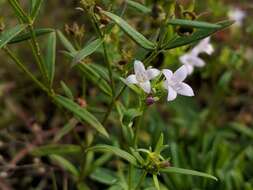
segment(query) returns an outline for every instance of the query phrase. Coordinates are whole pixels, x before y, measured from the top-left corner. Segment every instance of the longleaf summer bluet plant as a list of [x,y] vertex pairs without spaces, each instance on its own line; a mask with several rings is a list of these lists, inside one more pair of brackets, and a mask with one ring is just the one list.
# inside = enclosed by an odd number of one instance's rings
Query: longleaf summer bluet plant
[[[38,28],[35,24],[39,18],[39,12],[46,1],[40,0],[29,1],[29,10],[17,0],[7,0],[17,19],[16,26],[3,29],[0,34],[0,49],[5,52],[21,71],[43,92],[47,95],[54,105],[70,115],[68,125],[64,126],[51,143],[32,148],[31,154],[37,156],[45,156],[68,172],[72,177],[77,189],[90,189],[88,180],[102,181],[113,189],[127,189],[131,190],[146,189],[146,181],[152,176],[153,187],[157,189],[166,189],[160,177],[169,173],[187,175],[197,176],[217,180],[215,176],[188,168],[174,167],[169,157],[162,153],[171,147],[164,140],[164,133],[160,135],[154,147],[146,148],[140,143],[141,129],[144,117],[151,104],[160,103],[169,104],[180,95],[193,99],[198,89],[193,89],[187,82],[189,75],[193,73],[195,67],[203,67],[206,63],[199,55],[203,53],[211,55],[214,49],[210,42],[211,35],[230,26],[234,21],[227,20],[214,23],[200,21],[193,11],[186,10],[175,1],[164,1],[164,11],[155,16],[156,22],[155,30],[149,33],[140,32],[127,21],[125,14],[129,7],[136,9],[140,14],[151,15],[155,13],[150,4],[146,6],[136,1],[125,0],[123,7],[117,7],[113,1],[106,5],[101,1],[80,0],[80,7],[75,10],[80,12],[87,18],[94,34],[83,44],[77,41],[73,42],[60,30],[49,28]],[[76,101],[71,88],[62,81],[60,85],[61,91],[56,87],[57,56],[58,53],[69,61],[69,68],[80,73],[87,82],[85,87],[95,86],[101,94],[101,102],[96,102],[96,107],[101,106],[102,111],[98,113],[89,108],[89,102]],[[192,48],[178,59],[182,64],[175,69],[162,66],[157,67],[153,65],[159,54],[165,54],[171,50],[178,48],[190,47],[194,44]],[[22,42],[26,43],[29,48],[34,59],[34,63],[39,72],[39,77],[30,68],[27,62],[22,60],[12,47]],[[124,41],[126,46],[134,46],[133,52],[134,56],[126,56],[123,51],[115,58],[114,37],[118,35],[129,40]],[[108,170],[101,166],[112,160],[118,161],[118,168],[123,162],[127,167],[119,171],[117,177],[110,176]],[[74,129],[78,122],[90,128],[84,139],[77,134]],[[78,144],[62,144],[58,141],[69,132],[72,132]],[[123,99],[130,94],[134,94],[136,104],[131,104]],[[98,64],[92,63],[92,54],[100,54]],[[67,155],[78,154],[79,160],[74,162]],[[115,64],[119,57],[125,57],[121,65]],[[57,46],[59,41],[65,50],[58,51]],[[47,37],[46,43],[40,43],[42,37]],[[76,30],[83,30],[77,27]]]

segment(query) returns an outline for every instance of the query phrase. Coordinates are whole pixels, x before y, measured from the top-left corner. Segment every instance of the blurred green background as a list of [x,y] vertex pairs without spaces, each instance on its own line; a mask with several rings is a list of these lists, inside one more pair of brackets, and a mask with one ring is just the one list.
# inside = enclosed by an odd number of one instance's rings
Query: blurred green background
[[[165,189],[189,190],[211,189],[224,190],[253,190],[253,65],[253,0],[195,0],[195,14],[202,14],[199,20],[215,22],[228,18],[228,12],[237,8],[242,10],[247,14],[241,27],[233,26],[212,36],[211,40],[216,52],[210,56],[202,56],[208,64],[204,68],[196,70],[186,81],[193,87],[196,96],[192,98],[179,97],[175,102],[165,103],[165,100],[152,106],[146,114],[140,138],[143,147],[154,146],[161,132],[164,133],[166,142],[170,147],[164,154],[171,157],[171,164],[175,166],[197,170],[213,174],[220,179],[216,182],[196,177],[177,175],[160,176]],[[51,164],[49,160],[36,158],[29,154],[29,149],[35,146],[52,142],[56,133],[67,121],[63,115],[37,87],[17,69],[10,59],[0,52],[0,189],[51,189],[52,181],[51,171],[55,170],[56,181],[60,184],[62,179],[68,181],[69,189],[74,189],[72,180],[68,173]],[[79,1],[59,0],[47,0],[44,4],[36,26],[60,29],[79,46],[94,35],[89,22],[83,13],[75,8],[79,6]],[[79,73],[71,69],[69,62],[61,53],[62,48],[59,42],[58,47],[55,88],[61,91],[59,81],[64,80],[71,88],[76,98],[83,97],[91,108],[97,112],[98,118],[100,110],[95,108],[100,107],[105,107],[104,102],[106,102],[93,85],[84,87],[84,82]],[[138,54],[130,43],[124,44],[125,38],[115,30],[115,38],[113,43],[120,43],[120,49],[112,49],[112,56],[116,66],[118,60],[123,59],[129,62]],[[140,31],[148,34],[153,28],[148,24],[152,22],[150,16],[144,16],[134,9],[127,8],[124,17]],[[184,47],[167,52],[152,63],[162,68],[175,68],[180,65],[178,57],[188,50]],[[6,0],[0,0],[0,27],[10,27],[18,23],[12,11]],[[30,50],[24,42],[17,46],[10,46],[22,58],[27,61],[31,70],[38,73],[34,66]],[[117,116],[115,112],[110,119],[108,127],[111,132],[112,139],[117,139]],[[106,189],[109,187],[95,177],[87,181],[91,189]],[[83,26],[85,31],[82,35],[73,34],[66,25],[73,29],[73,23]],[[128,89],[123,98],[123,102],[134,102],[135,94]],[[61,139],[61,143],[75,143],[72,133]],[[92,132],[79,125],[76,130],[85,137]],[[191,5],[192,1],[188,0],[179,1],[186,7]],[[151,7],[154,2],[150,0],[140,1]],[[115,1],[120,9],[125,1]],[[100,55],[95,55],[90,59],[97,60],[101,59]],[[40,38],[41,46],[45,45],[46,39]],[[111,3],[109,1],[98,1],[105,5]],[[113,163],[109,163],[105,168],[113,168]],[[25,7],[29,1],[21,0]],[[38,162],[42,163],[38,167],[34,167]],[[14,164],[18,166],[12,168],[8,167]],[[95,102],[101,102],[98,106]]]

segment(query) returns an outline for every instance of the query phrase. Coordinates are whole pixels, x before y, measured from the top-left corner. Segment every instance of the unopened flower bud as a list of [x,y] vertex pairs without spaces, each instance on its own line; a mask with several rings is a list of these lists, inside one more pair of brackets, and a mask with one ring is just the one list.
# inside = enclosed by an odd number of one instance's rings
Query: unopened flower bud
[[171,166],[171,165],[169,161],[164,161],[160,163],[160,167],[162,168],[166,168]]
[[146,104],[149,106],[155,103],[155,99],[151,96],[148,96],[146,100]]

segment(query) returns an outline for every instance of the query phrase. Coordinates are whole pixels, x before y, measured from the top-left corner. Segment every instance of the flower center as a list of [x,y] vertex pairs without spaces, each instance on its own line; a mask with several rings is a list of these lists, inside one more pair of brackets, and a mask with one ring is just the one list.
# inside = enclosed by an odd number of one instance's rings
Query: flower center
[[137,81],[143,83],[141,82],[145,82],[149,79],[148,78],[145,72],[138,72],[136,75]]

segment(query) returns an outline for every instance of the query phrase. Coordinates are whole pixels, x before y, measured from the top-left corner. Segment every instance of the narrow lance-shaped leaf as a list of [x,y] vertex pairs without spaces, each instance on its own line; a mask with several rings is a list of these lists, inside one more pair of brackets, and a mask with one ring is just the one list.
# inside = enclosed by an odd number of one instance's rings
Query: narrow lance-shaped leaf
[[142,12],[146,14],[151,13],[151,9],[147,7],[142,4],[131,0],[127,0],[128,5],[131,7],[135,8],[137,10]]
[[32,154],[36,156],[45,156],[53,154],[61,155],[68,154],[77,154],[81,153],[81,147],[77,145],[66,144],[56,145],[58,144],[54,144],[52,145],[47,145],[36,148],[32,151]]
[[88,64],[87,64],[79,63],[81,64],[77,64],[76,66],[81,73],[87,78],[93,82],[91,83],[93,83],[99,87],[99,89],[109,96],[112,96],[112,93],[111,88],[106,80],[101,77],[98,72],[95,68]]
[[100,133],[106,137],[110,137],[109,136],[107,132],[100,122],[97,119],[97,118],[85,109],[80,106],[74,102],[72,100],[59,95],[58,95],[54,97],[54,99],[58,104],[62,106],[66,109],[73,113],[76,117],[82,121],[84,121],[91,125],[90,126],[94,128]]
[[61,31],[57,30],[57,34],[60,40],[63,45],[70,53],[74,54],[76,51],[76,50],[69,40],[67,38]]
[[71,118],[73,119],[69,119],[71,120],[61,128],[57,133],[54,139],[54,143],[55,142],[59,141],[62,137],[66,135],[74,129],[78,122],[79,121],[74,118]]
[[40,10],[41,6],[43,2],[43,0],[32,0],[31,16],[31,18],[34,20],[37,16]]
[[78,63],[84,59],[86,57],[90,55],[97,50],[97,48],[101,45],[103,41],[100,39],[96,39],[98,40],[95,40],[86,46],[81,50],[77,52],[74,56],[72,63],[72,65],[74,65]]
[[202,177],[209,178],[217,181],[218,179],[215,177],[209,174],[208,174],[201,172],[198,171],[185,169],[181,168],[174,167],[170,167],[168,168],[159,170],[161,171],[159,172],[170,173],[175,173],[179,174],[190,175]]
[[16,15],[19,19],[21,21],[24,23],[26,23],[28,21],[26,13],[24,11],[20,5],[20,3],[16,0],[8,0],[9,3],[14,11]]
[[5,31],[2,34],[1,32],[0,39],[0,49],[2,48],[10,41],[21,32],[28,26],[25,24],[21,24],[16,26],[15,27]]
[[127,34],[138,44],[142,47],[149,50],[154,50],[156,47],[156,45],[152,42],[147,39],[147,38],[137,31],[125,21],[120,17],[114,14],[109,12],[103,11],[103,15],[104,14],[111,19]]
[[54,32],[50,34],[48,40],[47,47],[47,51],[46,60],[45,62],[49,78],[50,85],[52,85],[54,77],[55,71],[55,67],[56,51],[56,33]]
[[135,165],[137,165],[137,161],[134,156],[133,156],[127,152],[117,147],[112,146],[108,145],[97,145],[92,147],[91,147],[86,150],[89,151],[94,151],[109,152],[114,154],[122,158]]
[[168,21],[168,24],[172,25],[176,25],[189,27],[198,28],[207,28],[218,29],[222,27],[218,24],[214,24],[206,22],[200,21],[187,20],[183,19],[173,19]]
[[[31,37],[32,37],[30,32],[27,32],[19,34],[10,41],[9,40],[8,44],[12,44],[24,41],[31,39]],[[34,32],[36,37],[37,37],[50,33],[55,31],[54,29],[46,28],[41,28],[39,29],[35,29]]]
[[56,163],[56,164],[60,166],[69,172],[75,177],[77,178],[79,176],[79,172],[75,166],[69,161],[63,157],[58,155],[53,155],[55,154],[49,156],[52,161]]
[[91,179],[99,182],[103,184],[110,185],[111,185],[115,184],[118,180],[116,176],[115,176],[113,172],[105,168],[97,168],[90,176]]
[[[82,63],[74,65],[76,66],[74,67],[77,68],[85,77],[96,85],[97,85],[99,89],[109,96],[111,97],[112,95],[111,87],[109,85],[107,81],[102,75],[101,68],[98,67],[94,64],[87,64]],[[73,58],[77,53],[77,52],[69,40],[59,31],[57,31],[57,33],[63,45],[69,52],[63,52],[66,56],[73,59]],[[108,75],[106,74],[105,74],[106,76]]]
[[157,142],[155,149],[155,153],[159,155],[163,147],[163,144],[164,138],[163,134],[161,134]]
[[194,42],[198,41],[207,37],[220,30],[222,30],[231,25],[232,23],[233,25],[233,21],[224,21],[219,23],[218,23],[221,27],[217,29],[197,29],[192,35],[188,36],[178,36],[172,40],[171,40],[164,45],[163,45],[162,49],[171,49],[182,46],[193,43]]
[[74,97],[71,90],[70,89],[62,80],[60,83],[64,92],[67,97],[73,100],[74,100]]

